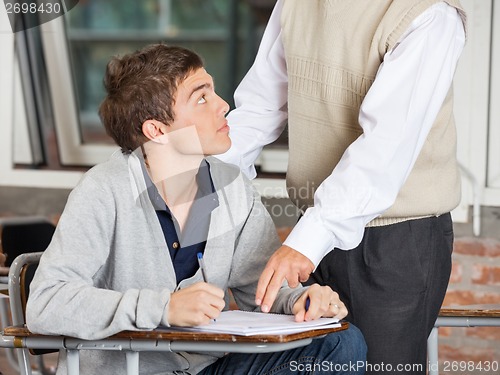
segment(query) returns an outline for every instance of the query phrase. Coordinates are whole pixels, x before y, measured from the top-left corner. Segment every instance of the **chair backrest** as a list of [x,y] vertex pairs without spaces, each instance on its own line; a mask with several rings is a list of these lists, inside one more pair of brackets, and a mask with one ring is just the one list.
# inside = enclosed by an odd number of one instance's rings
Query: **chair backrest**
[[23,221],[17,220],[7,221],[3,221],[0,226],[1,234],[1,242],[2,251],[7,257],[6,262],[6,266],[10,266],[15,258],[19,255],[24,253],[44,251],[48,246],[55,230],[55,225],[46,219],[42,218],[28,219]]
[[[11,311],[13,324],[16,326],[24,325],[26,322],[26,305],[29,292],[29,285],[31,282],[34,274],[34,270],[38,265],[42,252],[38,252],[34,253],[28,253],[22,254],[15,258],[10,267],[9,272],[9,300]],[[31,269],[28,276],[28,269]]]
[[[39,261],[43,252],[36,252],[34,253],[24,253],[15,258],[10,267],[9,272],[9,300],[12,317],[12,321],[15,326],[21,326],[26,324],[26,306],[29,295],[29,287],[38,266]],[[58,350],[47,349],[30,349],[30,353],[36,355],[55,352]]]
[[27,302],[29,295],[31,281],[32,281],[35,273],[38,266],[38,262],[34,263],[30,263],[26,264],[21,268],[19,280],[20,282],[20,287],[21,307],[24,321],[26,322],[26,308]]

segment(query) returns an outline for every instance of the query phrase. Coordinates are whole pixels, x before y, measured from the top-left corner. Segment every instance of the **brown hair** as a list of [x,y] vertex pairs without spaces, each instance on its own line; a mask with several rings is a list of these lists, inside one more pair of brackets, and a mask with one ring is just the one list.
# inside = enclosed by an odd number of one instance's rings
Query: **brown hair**
[[174,113],[173,108],[178,85],[192,72],[203,67],[203,62],[200,56],[190,50],[180,47],[161,44],[154,44],[126,56],[112,58],[107,65],[104,80],[104,84],[107,94],[99,109],[99,115],[108,135],[119,145],[124,153],[129,153],[141,146],[147,139],[142,133],[142,125],[145,121],[154,119],[168,125],[174,120]]

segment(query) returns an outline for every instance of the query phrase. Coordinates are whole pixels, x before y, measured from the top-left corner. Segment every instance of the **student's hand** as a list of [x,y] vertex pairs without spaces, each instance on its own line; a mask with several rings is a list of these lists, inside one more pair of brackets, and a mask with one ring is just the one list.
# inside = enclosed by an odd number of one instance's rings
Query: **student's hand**
[[[348,313],[347,309],[343,302],[339,299],[339,295],[328,286],[321,286],[318,284],[313,284],[303,293],[295,303],[292,310],[297,322],[314,320],[323,317],[335,317],[342,320]],[[309,307],[307,311],[305,307],[307,298],[309,298]]]
[[258,283],[255,300],[257,305],[260,305],[263,312],[269,312],[272,305],[282,285],[285,278],[291,288],[297,287],[300,282],[304,282],[308,279],[310,274],[314,269],[314,264],[305,256],[290,247],[283,245],[272,255],[261,275]]
[[172,293],[169,304],[168,315],[168,320],[171,326],[193,326],[207,324],[213,319],[217,318],[225,305],[223,290],[213,285],[204,282],[200,282]]

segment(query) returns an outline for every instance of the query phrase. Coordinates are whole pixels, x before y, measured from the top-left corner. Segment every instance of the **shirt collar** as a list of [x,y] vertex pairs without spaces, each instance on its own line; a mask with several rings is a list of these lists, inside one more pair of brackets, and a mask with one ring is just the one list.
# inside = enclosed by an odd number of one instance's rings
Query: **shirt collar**
[[[197,210],[201,210],[200,214],[210,213],[214,208],[218,207],[219,203],[213,182],[210,169],[210,165],[206,159],[203,159],[197,172],[196,179],[198,186],[198,190],[195,197],[195,201],[193,204]],[[147,171],[143,157],[140,157],[142,171],[148,195],[153,206],[156,211],[166,211],[170,213],[170,211],[151,179]],[[204,199],[209,197],[212,199]]]

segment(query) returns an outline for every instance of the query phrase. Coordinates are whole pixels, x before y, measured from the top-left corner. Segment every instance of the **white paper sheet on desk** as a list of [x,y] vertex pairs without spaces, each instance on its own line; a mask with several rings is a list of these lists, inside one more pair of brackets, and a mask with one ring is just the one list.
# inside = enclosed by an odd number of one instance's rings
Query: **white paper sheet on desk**
[[185,328],[173,328],[182,330],[202,332],[208,332],[234,334],[238,335],[249,336],[263,334],[286,334],[297,333],[317,329],[341,327],[337,318],[321,318],[316,320],[304,322],[295,322],[293,315],[252,312],[237,310],[223,311],[216,320],[207,325]]

